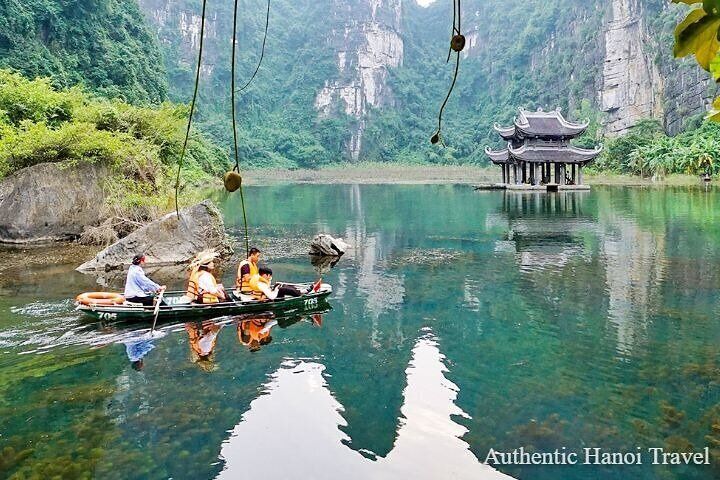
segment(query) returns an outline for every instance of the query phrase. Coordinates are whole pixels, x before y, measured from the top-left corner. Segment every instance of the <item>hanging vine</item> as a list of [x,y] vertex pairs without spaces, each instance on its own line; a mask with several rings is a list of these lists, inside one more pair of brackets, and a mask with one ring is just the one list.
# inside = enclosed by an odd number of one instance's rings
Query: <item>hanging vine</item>
[[453,52],[456,52],[456,58],[453,78],[447,94],[440,108],[438,116],[438,124],[436,132],[432,135],[431,140],[432,144],[442,143],[441,128],[442,130],[442,115],[449,99],[452,93],[457,80],[459,69],[461,56],[460,55],[465,46],[465,38],[461,33],[461,0],[453,0],[453,21],[450,45],[446,62],[448,63]]
[[236,90],[235,85],[236,73],[235,75],[236,57],[237,31],[238,0],[234,0],[233,25],[232,47],[231,58],[231,104],[233,139],[233,148],[235,163],[233,170],[226,173],[224,177],[224,184],[227,191],[233,192],[239,189],[240,193],[245,237],[246,254],[249,255],[249,233],[245,203],[240,172],[237,133],[236,108],[236,91],[241,92],[250,85],[256,76],[262,63],[264,56],[269,23],[270,5],[270,0],[268,0],[267,5],[265,29],[261,51],[260,58],[254,72],[249,80],[241,88]]
[[266,19],[263,39],[260,56],[258,63],[254,72],[251,77],[244,86],[239,89],[238,92],[241,92],[247,88],[252,82],[256,76],[262,63],[264,57],[266,42],[268,33],[270,10],[270,0],[267,1]]
[[205,22],[207,0],[203,0],[202,6],[200,34],[199,45],[199,49],[194,90],[191,103],[186,132],[182,149],[180,160],[178,164],[175,186],[175,205],[176,213],[179,219],[178,197],[180,182],[180,174],[184,160],[187,148],[195,105],[197,97],[200,75],[202,58]]
[[241,207],[243,215],[244,228],[245,238],[246,254],[249,255],[249,238],[247,218],[243,191],[242,186],[242,178],[239,172],[239,159],[237,135],[235,84],[235,78],[237,31],[238,0],[234,0],[233,25],[232,47],[231,56],[231,107],[233,138],[233,148],[235,163],[232,171],[226,173],[224,179],[224,184],[227,191],[232,192],[239,189],[241,198]]

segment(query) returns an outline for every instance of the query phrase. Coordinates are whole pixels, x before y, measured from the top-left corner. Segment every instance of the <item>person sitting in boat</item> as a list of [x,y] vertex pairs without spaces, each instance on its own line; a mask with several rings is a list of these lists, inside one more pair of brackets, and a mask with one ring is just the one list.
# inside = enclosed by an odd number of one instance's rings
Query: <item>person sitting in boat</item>
[[314,287],[307,289],[300,289],[293,285],[279,283],[272,287],[272,270],[266,266],[261,266],[259,269],[259,276],[257,281],[253,283],[251,295],[258,300],[273,300],[277,298],[286,296],[297,297],[310,292]]
[[215,266],[214,261],[217,256],[216,252],[212,250],[206,250],[198,254],[191,264],[191,272],[186,293],[192,302],[205,304],[216,303],[226,300],[226,294],[222,284],[218,284],[212,272]]
[[[150,306],[154,305],[154,295],[149,295],[152,293],[158,293],[166,288],[154,282],[147,277],[144,272],[142,266],[146,262],[146,257],[142,252],[133,257],[132,264],[129,268],[125,284],[124,295],[126,301],[134,303],[139,303],[143,305]],[[164,305],[163,301],[160,305]]]
[[235,286],[241,293],[249,295],[253,290],[253,286],[259,277],[259,268],[258,264],[261,253],[259,249],[254,247],[249,250],[248,257],[239,264],[236,279]]

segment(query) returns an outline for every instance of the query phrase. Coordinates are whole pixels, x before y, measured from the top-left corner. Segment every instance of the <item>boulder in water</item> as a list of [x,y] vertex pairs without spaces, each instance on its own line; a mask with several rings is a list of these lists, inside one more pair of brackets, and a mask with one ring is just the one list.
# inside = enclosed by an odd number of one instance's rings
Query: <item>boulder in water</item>
[[18,171],[8,176],[0,182],[0,242],[13,243],[66,240],[77,238],[82,232],[85,226],[95,224],[102,220],[102,212],[100,207],[105,202],[106,196],[102,188],[103,182],[108,173],[107,167],[85,164],[71,167],[63,166],[57,163],[41,163]]
[[350,246],[350,245],[345,242],[341,239],[332,237],[331,235],[325,234],[318,234],[313,239],[310,246],[310,255],[339,256],[343,255]]
[[146,265],[174,265],[188,262],[200,251],[207,249],[214,249],[222,256],[229,256],[232,252],[220,212],[210,200],[205,201],[181,210],[179,221],[175,212],[170,213],[159,219],[139,229],[98,253],[95,258],[79,266],[77,270],[82,272],[103,271],[123,268],[129,264],[136,253],[146,253]]

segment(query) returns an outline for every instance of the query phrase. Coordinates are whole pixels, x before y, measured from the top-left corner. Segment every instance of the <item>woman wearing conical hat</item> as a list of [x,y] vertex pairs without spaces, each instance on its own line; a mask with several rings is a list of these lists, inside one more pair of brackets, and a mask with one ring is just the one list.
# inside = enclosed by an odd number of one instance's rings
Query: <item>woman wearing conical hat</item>
[[215,266],[214,261],[218,255],[214,250],[206,250],[199,253],[191,263],[191,273],[189,278],[186,296],[190,298],[192,302],[199,303],[215,303],[226,300],[226,294],[222,284],[218,284],[212,272]]

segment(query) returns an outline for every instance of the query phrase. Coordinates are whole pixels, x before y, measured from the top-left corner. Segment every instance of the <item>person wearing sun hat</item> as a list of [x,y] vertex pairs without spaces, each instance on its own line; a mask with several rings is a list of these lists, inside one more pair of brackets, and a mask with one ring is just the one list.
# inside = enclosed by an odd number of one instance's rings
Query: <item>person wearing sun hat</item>
[[191,263],[191,272],[186,293],[192,302],[199,303],[215,303],[226,300],[226,294],[223,285],[218,283],[212,273],[215,267],[214,262],[218,255],[215,250],[206,250],[199,253]]

